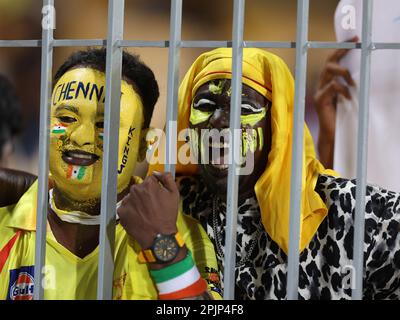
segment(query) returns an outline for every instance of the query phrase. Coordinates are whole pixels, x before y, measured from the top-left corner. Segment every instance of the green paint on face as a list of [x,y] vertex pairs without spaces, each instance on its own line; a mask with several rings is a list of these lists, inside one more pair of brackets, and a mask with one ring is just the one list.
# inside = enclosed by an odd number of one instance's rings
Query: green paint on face
[[204,122],[208,120],[212,114],[212,112],[208,112],[199,110],[194,108],[192,103],[190,115],[190,119],[189,120],[192,125],[196,125],[200,123]]
[[258,143],[257,134],[257,130],[255,129],[245,129],[247,130],[242,132],[242,157],[246,157],[248,151],[252,152],[250,153],[255,153]]
[[241,124],[245,126],[246,125],[248,125],[254,127],[256,123],[257,123],[263,119],[266,115],[266,109],[265,107],[260,110],[262,110],[261,112],[247,115],[241,115]]
[[189,129],[189,136],[190,146],[194,155],[196,159],[198,159],[199,149],[199,136],[196,128],[193,128]]
[[[232,93],[232,87],[230,87],[226,93],[228,97],[231,97]],[[242,92],[242,96],[248,96],[246,94]]]
[[259,145],[258,143],[259,149],[261,151],[264,145],[264,141],[263,140],[264,136],[263,135],[263,128],[259,127],[260,128],[257,128],[258,133]]
[[218,95],[216,94],[220,95],[222,94],[223,88],[225,84],[226,80],[219,80],[217,86],[212,80],[209,84],[209,91],[213,94]]
[[82,180],[85,174],[86,168],[87,167],[80,167],[77,178],[78,180]]

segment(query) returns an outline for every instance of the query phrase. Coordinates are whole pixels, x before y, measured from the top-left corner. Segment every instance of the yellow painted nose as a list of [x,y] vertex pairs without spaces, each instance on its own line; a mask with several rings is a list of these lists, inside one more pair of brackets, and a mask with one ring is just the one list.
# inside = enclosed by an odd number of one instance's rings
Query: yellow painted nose
[[72,142],[79,146],[92,145],[94,145],[95,141],[95,126],[91,123],[83,123],[78,126],[78,127],[74,129],[70,136],[71,142]]

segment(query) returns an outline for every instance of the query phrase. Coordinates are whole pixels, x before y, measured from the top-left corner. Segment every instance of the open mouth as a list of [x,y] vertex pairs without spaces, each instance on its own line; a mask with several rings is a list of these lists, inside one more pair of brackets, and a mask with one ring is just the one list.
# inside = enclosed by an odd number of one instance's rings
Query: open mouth
[[[201,164],[214,176],[219,177],[223,177],[227,176],[230,162],[232,163],[231,145],[232,139],[229,129],[225,129],[221,130],[211,130],[200,138],[201,150],[202,157],[201,158]],[[242,154],[243,150],[242,139],[239,138],[238,145],[240,152],[239,158],[235,161],[236,164],[243,167],[245,164],[245,159]]]
[[[212,175],[220,177],[224,177],[228,174],[229,164],[232,162],[230,158],[232,155],[229,153],[231,152],[229,143],[225,142],[219,143],[210,143],[209,147],[203,149],[208,150],[208,155],[203,151],[202,163]],[[247,162],[247,158],[241,155],[239,159],[234,162],[241,167],[245,169]],[[241,152],[242,150],[242,146],[240,146]]]
[[217,169],[222,170],[228,170],[229,164],[229,144],[225,142],[220,142],[222,143],[212,143],[209,148],[210,164]]
[[229,165],[229,143],[225,142],[210,142],[206,151],[208,148],[208,155],[203,155],[204,157],[202,162],[205,166],[209,168],[209,169],[213,175],[222,176],[226,175],[228,171]]
[[95,154],[77,150],[72,150],[68,151],[63,151],[62,156],[63,161],[67,163],[67,164],[79,166],[89,166],[95,163],[99,158],[100,157]]

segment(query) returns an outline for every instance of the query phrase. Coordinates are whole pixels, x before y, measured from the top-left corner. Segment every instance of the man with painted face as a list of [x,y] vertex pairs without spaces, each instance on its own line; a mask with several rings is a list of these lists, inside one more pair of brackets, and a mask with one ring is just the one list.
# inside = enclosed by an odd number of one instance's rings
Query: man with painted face
[[[201,226],[193,219],[178,214],[179,191],[171,175],[156,173],[142,181],[132,175],[137,161],[143,158],[146,151],[146,133],[158,95],[158,85],[151,70],[136,57],[124,52],[122,69],[117,190],[119,204],[116,231],[115,254],[115,269],[113,279],[113,299],[177,299],[201,297],[209,297],[205,278],[209,277],[210,270],[216,267],[215,254],[211,243]],[[100,198],[103,155],[103,133],[105,90],[105,61],[106,53],[104,49],[93,49],[72,54],[56,73],[51,101],[50,166],[51,177],[50,182],[48,223],[46,243],[45,299],[95,299],[97,288]],[[37,184],[35,182],[15,205],[0,209],[0,298],[13,300],[32,299],[33,288],[38,285],[34,278],[34,263]]]
[[[242,155],[242,173],[253,157],[254,169],[239,177],[239,193],[235,275],[236,279],[235,294],[236,299],[286,299],[287,256],[289,244],[289,222],[290,186],[294,98],[294,81],[286,64],[278,57],[261,49],[243,49],[243,65],[241,113]],[[179,87],[178,132],[189,128],[189,139],[178,144],[179,149],[189,144],[197,164],[186,164],[178,157],[177,173],[183,176],[177,179],[180,186],[182,211],[199,220],[214,243],[217,254],[220,275],[222,279],[224,267],[227,177],[229,159],[227,149],[232,138],[229,134],[215,140],[213,134],[205,135],[206,130],[226,132],[229,127],[232,66],[232,49],[221,48],[200,55],[190,68]],[[355,181],[338,178],[334,171],[326,170],[316,158],[310,133],[305,125],[303,162],[299,284],[299,299],[351,299],[351,269],[353,261],[353,218],[355,207]],[[400,299],[400,212],[399,207],[400,195],[377,187],[368,186],[366,202],[364,297],[368,299]]]

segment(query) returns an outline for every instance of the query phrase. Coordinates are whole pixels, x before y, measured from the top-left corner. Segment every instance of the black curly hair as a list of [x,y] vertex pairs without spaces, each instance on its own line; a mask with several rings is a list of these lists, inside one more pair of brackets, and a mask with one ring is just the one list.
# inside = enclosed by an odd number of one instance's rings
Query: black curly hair
[[[122,76],[130,80],[134,85],[142,99],[144,110],[144,128],[148,128],[152,116],[155,104],[157,102],[159,95],[159,87],[152,70],[148,67],[140,60],[139,56],[123,51],[122,66]],[[106,48],[91,48],[86,50],[76,52],[71,55],[67,59],[56,72],[54,78],[54,84],[68,71],[80,66],[89,67],[104,72],[106,67]]]
[[14,88],[8,79],[0,74],[0,159],[3,155],[2,154],[3,147],[6,142],[21,131],[21,125],[22,117],[20,108],[20,104],[18,99]]

